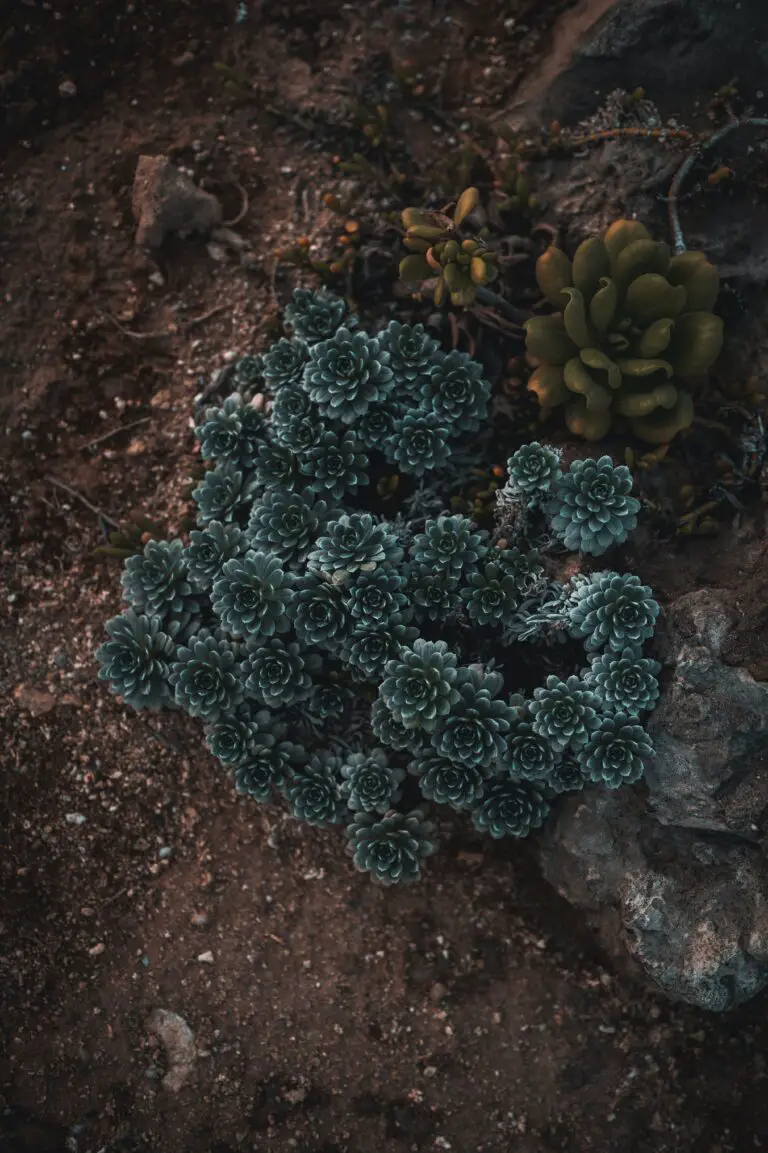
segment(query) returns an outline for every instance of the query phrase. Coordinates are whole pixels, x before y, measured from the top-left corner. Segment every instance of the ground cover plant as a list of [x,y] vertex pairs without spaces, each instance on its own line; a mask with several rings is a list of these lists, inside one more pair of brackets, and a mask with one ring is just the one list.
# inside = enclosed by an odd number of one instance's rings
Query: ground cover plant
[[639,509],[629,469],[605,455],[564,466],[558,449],[536,442],[524,444],[508,458],[505,481],[473,520],[458,494],[485,470],[494,430],[488,414],[492,390],[481,363],[459,350],[444,351],[423,325],[392,322],[367,333],[335,293],[297,289],[284,313],[287,332],[262,356],[245,356],[234,365],[232,394],[201,411],[195,430],[207,469],[193,493],[198,521],[187,540],[151,540],[125,563],[121,584],[128,608],[106,626],[110,638],[98,649],[102,677],[134,709],[180,708],[202,721],[206,746],[230,773],[236,789],[262,803],[282,797],[296,819],[341,827],[355,866],[385,884],[416,880],[436,844],[435,806],[449,806],[494,838],[523,836],[542,825],[559,794],[595,785],[613,788],[639,780],[653,748],[641,722],[658,698],[658,665],[642,652],[653,633],[659,606],[638,577],[598,566],[564,577],[568,551],[599,559],[635,529]]

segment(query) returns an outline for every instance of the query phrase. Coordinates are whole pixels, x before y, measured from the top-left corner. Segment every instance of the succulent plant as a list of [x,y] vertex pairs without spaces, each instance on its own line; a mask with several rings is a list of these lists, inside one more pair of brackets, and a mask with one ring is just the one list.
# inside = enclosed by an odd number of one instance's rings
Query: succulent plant
[[389,354],[382,349],[378,340],[363,333],[341,328],[331,338],[313,346],[304,377],[304,386],[323,417],[351,424],[361,417],[371,404],[383,401],[394,387],[394,378],[389,365]]
[[573,637],[585,640],[585,649],[590,652],[606,647],[611,650],[621,651],[628,646],[641,645],[652,636],[660,609],[649,586],[642,585],[638,576],[607,571],[596,573],[574,590],[568,609],[568,628]]
[[517,715],[516,710],[502,700],[494,699],[502,683],[502,678],[499,674],[483,675],[471,669],[462,668],[456,681],[458,699],[453,703],[447,716],[441,719],[431,737],[432,745],[439,756],[458,764],[467,764],[488,771],[500,762],[506,751],[506,735]]
[[384,447],[388,458],[395,463],[401,473],[420,477],[427,471],[443,467],[449,461],[451,450],[448,441],[450,434],[449,426],[437,413],[413,411],[394,421],[393,435]]
[[214,520],[226,523],[232,522],[238,513],[253,500],[257,486],[255,474],[243,470],[231,463],[226,462],[207,472],[201,482],[192,492],[192,498],[198,504],[197,519],[198,526],[204,527]]
[[532,442],[523,446],[514,453],[507,462],[508,478],[506,489],[513,497],[519,499],[529,507],[535,506],[551,493],[553,485],[561,473],[561,451],[537,442]]
[[504,567],[490,562],[484,566],[481,572],[475,572],[470,575],[469,584],[460,589],[460,596],[470,620],[479,626],[501,626],[508,623],[518,606],[520,598],[518,581]]
[[435,571],[444,571],[451,578],[458,580],[464,569],[476,566],[488,554],[487,540],[488,534],[485,530],[473,531],[472,522],[466,516],[454,515],[428,519],[425,524],[423,532],[416,534],[409,550],[410,559],[417,564],[425,566]]
[[595,694],[603,710],[609,712],[621,712],[634,717],[645,711],[654,710],[660,693],[658,678],[661,668],[660,662],[643,657],[639,647],[629,646],[621,651],[608,651],[592,657],[589,668],[584,677],[585,681]]
[[446,804],[457,810],[471,809],[483,795],[485,780],[485,775],[477,766],[464,762],[458,763],[433,754],[419,755],[408,763],[408,772],[418,778],[419,787],[424,798],[438,804]]
[[345,603],[355,628],[359,626],[370,628],[386,627],[393,618],[405,620],[411,613],[408,603],[408,598],[402,590],[404,581],[401,575],[393,565],[381,564],[372,572],[360,571],[351,578],[345,589]]
[[361,445],[367,450],[377,449],[381,451],[394,432],[395,421],[402,415],[402,407],[390,396],[386,401],[380,404],[373,404],[369,406],[354,426],[355,433]]
[[269,423],[272,436],[281,444],[285,444],[284,430],[292,426],[294,422],[303,418],[309,418],[310,423],[320,432],[325,427],[316,408],[310,399],[302,383],[284,384],[274,397],[269,414]]
[[204,460],[231,464],[240,469],[251,469],[254,465],[258,450],[267,435],[267,423],[263,414],[236,393],[225,399],[221,408],[211,407],[205,410],[202,422],[195,427],[195,434],[200,442],[200,452]]
[[525,552],[516,546],[502,549],[497,548],[488,552],[488,560],[502,571],[504,575],[512,578],[520,594],[526,593],[537,584],[543,573],[543,567],[539,562],[538,550],[534,549]]
[[604,717],[586,745],[578,754],[577,759],[584,775],[592,782],[603,784],[612,789],[635,782],[642,777],[646,760],[654,754],[652,742],[635,717],[620,712],[608,717]]
[[459,694],[455,684],[457,677],[457,658],[444,641],[431,642],[418,637],[411,647],[404,647],[399,656],[387,663],[385,670],[386,675],[379,689],[379,695],[394,716],[407,728],[421,728],[431,733],[458,701]]
[[386,525],[367,513],[343,514],[328,527],[327,535],[318,538],[307,560],[310,572],[325,573],[336,580],[336,573],[342,580],[361,570],[372,570],[379,564],[386,562],[395,563],[402,559],[403,551],[396,537]]
[[283,569],[279,559],[268,553],[250,550],[241,557],[225,562],[221,576],[213,583],[212,606],[222,625],[231,635],[240,637],[255,634],[267,637],[287,631],[290,626],[288,611],[294,596],[293,585],[295,578]]
[[282,443],[273,440],[260,446],[255,469],[255,482],[264,489],[279,489],[286,492],[294,491],[298,487],[303,487],[305,480],[300,474],[300,462],[295,452]]
[[368,484],[369,477],[366,471],[369,461],[355,433],[351,431],[339,434],[329,429],[320,433],[313,445],[304,452],[300,467],[307,480],[308,487],[314,491],[340,502],[348,492],[354,492],[361,486]]
[[555,752],[549,736],[535,732],[531,722],[518,718],[513,724],[508,740],[506,754],[504,758],[504,767],[514,779],[548,783],[556,764],[561,759]]
[[245,398],[250,399],[263,388],[263,357],[259,355],[246,354],[237,359],[234,363],[232,380],[236,391]]
[[190,535],[190,542],[185,551],[185,558],[189,580],[195,589],[201,591],[209,591],[215,579],[220,575],[225,561],[242,555],[248,548],[248,537],[236,524],[223,524],[215,520],[209,522],[204,530],[191,530]]
[[99,678],[108,682],[111,690],[135,709],[160,709],[169,700],[168,676],[175,653],[173,638],[163,631],[161,617],[135,613],[129,609],[107,623],[106,630],[110,639],[100,645],[95,654],[100,664]]
[[358,870],[370,873],[373,880],[385,885],[413,882],[421,879],[421,861],[437,849],[433,838],[435,826],[426,821],[422,810],[414,810],[408,813],[394,812],[380,819],[376,814],[357,813],[354,822],[347,827],[348,849]]
[[488,833],[495,839],[507,836],[523,837],[543,824],[549,812],[549,806],[540,787],[528,781],[519,781],[509,777],[495,778],[485,785],[483,796],[472,811],[472,822],[479,831]]
[[636,436],[651,444],[667,443],[693,420],[693,400],[678,381],[706,374],[721,351],[723,337],[723,322],[712,313],[719,287],[717,269],[698,251],[672,256],[667,244],[653,241],[647,229],[638,221],[618,220],[601,237],[592,237],[579,245],[572,261],[559,248],[552,246],[537,260],[536,277],[546,299],[560,312],[550,316],[537,316],[525,323],[527,352],[538,364],[528,384],[546,409],[566,403],[566,423],[573,434],[597,441],[609,431],[614,417],[626,418]]
[[584,746],[599,722],[597,714],[597,699],[578,676],[570,676],[564,681],[553,675],[548,675],[544,686],[537,687],[534,691],[534,699],[529,706],[532,717],[532,728],[534,733],[547,739],[555,752],[562,752],[569,748],[575,751]]
[[314,291],[296,287],[293,292],[291,303],[285,308],[285,321],[291,328],[295,337],[312,346],[331,337],[344,323],[347,328],[352,328],[355,322],[354,317],[348,316],[346,303],[340,296],[328,291]]
[[376,628],[360,624],[343,639],[339,655],[343,663],[355,671],[364,679],[376,682],[380,680],[388,663],[399,653],[401,645],[413,640],[417,635],[417,629],[406,626],[394,617],[385,625]]
[[269,708],[278,708],[295,704],[308,698],[312,689],[312,680],[307,670],[315,670],[319,664],[318,659],[302,655],[299,645],[294,642],[284,643],[280,638],[272,637],[264,642],[258,636],[249,638],[246,648],[247,654],[240,667],[246,694]]
[[259,744],[250,750],[247,758],[235,765],[233,774],[236,791],[245,794],[260,803],[265,803],[273,799],[274,790],[283,790],[289,765],[289,759],[279,746],[272,744]]
[[280,338],[263,356],[263,377],[266,387],[272,392],[279,393],[285,387],[301,383],[305,368],[309,360],[309,347],[303,340]]
[[390,367],[394,375],[396,395],[417,404],[420,399],[422,386],[430,371],[444,356],[438,341],[428,335],[422,324],[410,325],[392,319],[379,336],[381,345],[390,355]]
[[275,742],[271,732],[273,724],[272,714],[265,709],[254,713],[246,706],[241,706],[234,714],[222,717],[216,722],[206,727],[205,743],[210,752],[224,765],[236,765],[249,757],[258,745]]
[[446,214],[408,207],[400,214],[405,231],[404,243],[411,253],[402,260],[399,267],[400,278],[406,283],[415,284],[437,277],[434,294],[434,301],[439,307],[448,295],[455,306],[470,306],[474,301],[478,286],[490,283],[498,274],[497,257],[480,237],[462,237],[459,229],[479,202],[479,191],[471,186],[459,197],[452,218]]
[[179,646],[169,674],[169,683],[175,688],[174,701],[192,716],[199,717],[205,722],[214,723],[223,715],[235,712],[244,699],[244,687],[238,673],[238,654],[231,642],[207,630],[202,630],[184,646]]
[[422,404],[429,411],[434,412],[449,429],[464,432],[476,431],[482,422],[487,419],[491,385],[484,377],[483,365],[465,353],[455,350],[444,355],[431,369],[422,387]]
[[633,483],[631,473],[625,465],[615,466],[610,456],[604,455],[597,460],[589,459],[574,461],[568,470],[556,479],[551,497],[546,509],[553,534],[569,549],[597,556],[602,554],[610,547],[624,542],[630,532],[636,527],[640,501],[630,495]]
[[311,756],[306,764],[289,772],[283,788],[293,816],[315,825],[338,823],[348,811],[340,790],[342,759],[325,753]]
[[328,502],[317,498],[311,489],[291,492],[279,489],[272,489],[267,491],[252,511],[248,527],[249,548],[273,553],[285,566],[305,560],[317,533],[326,522],[329,515]]
[[332,648],[339,644],[351,629],[351,620],[347,611],[341,589],[318,577],[306,575],[301,578],[291,609],[296,635],[304,646],[314,645]]
[[315,683],[306,706],[307,711],[316,723],[333,723],[343,719],[349,710],[354,700],[354,696],[351,689],[342,683],[333,681],[325,684]]
[[178,540],[169,541],[148,541],[141,554],[127,557],[121,579],[124,598],[134,609],[152,616],[164,617],[174,613],[179,615],[189,608],[196,609],[198,604],[194,599],[182,542]]
[[432,621],[445,620],[459,603],[458,588],[458,580],[450,575],[446,570],[436,570],[426,565],[413,564],[410,569],[408,583],[408,596],[414,607],[417,617],[424,618]]
[[371,709],[371,729],[376,740],[398,752],[405,751],[415,752],[417,748],[421,748],[420,731],[407,728],[399,721],[392,714],[381,699],[376,699],[373,703]]
[[352,811],[383,814],[391,810],[403,794],[400,785],[406,774],[403,769],[390,765],[387,753],[382,748],[374,748],[366,753],[355,753],[347,755],[341,767],[341,793]]
[[577,757],[568,754],[555,764],[546,780],[546,789],[551,799],[564,793],[582,791],[587,782]]

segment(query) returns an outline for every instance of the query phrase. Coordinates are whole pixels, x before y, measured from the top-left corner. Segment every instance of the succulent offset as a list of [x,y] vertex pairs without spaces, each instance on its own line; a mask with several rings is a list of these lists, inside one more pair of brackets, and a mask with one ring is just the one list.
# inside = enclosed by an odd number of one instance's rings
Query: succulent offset
[[[151,540],[126,562],[122,583],[128,608],[108,624],[108,639],[97,649],[101,679],[134,709],[178,707],[202,722],[206,748],[228,772],[244,803],[284,803],[296,819],[344,830],[354,867],[385,885],[417,880],[437,843],[432,807],[444,805],[493,838],[525,836],[540,827],[560,794],[596,785],[614,788],[637,780],[653,750],[639,719],[657,704],[659,664],[642,653],[660,611],[650,591],[636,576],[607,571],[552,580],[563,547],[594,556],[623,541],[634,526],[638,509],[627,470],[605,457],[562,465],[560,452],[537,441],[507,454],[509,479],[479,521],[449,494],[486,483],[490,384],[482,365],[460,352],[444,352],[423,326],[392,320],[374,337],[361,330],[339,296],[297,290],[288,311],[294,336],[235,364],[236,394],[200,412],[194,425],[208,469],[194,492],[198,521],[187,542]],[[246,398],[260,391],[258,408]]]
[[469,187],[459,197],[452,215],[408,207],[400,214],[405,231],[404,244],[410,254],[401,261],[399,267],[400,279],[414,285],[435,278],[434,301],[439,306],[448,296],[455,307],[472,305],[477,293],[477,287],[489,284],[498,276],[498,257],[479,235],[466,234],[462,226],[480,201],[477,188]]
[[572,434],[599,441],[619,418],[624,420],[639,439],[655,445],[668,442],[693,421],[695,382],[712,367],[723,346],[723,323],[713,312],[720,284],[717,270],[700,251],[673,256],[667,243],[655,241],[640,221],[622,219],[613,223],[601,237],[592,237],[579,244],[572,259],[553,245],[537,260],[537,282],[547,301],[558,311],[548,316],[537,316],[525,323],[527,353],[536,367],[527,385],[546,410],[565,405],[566,422]]

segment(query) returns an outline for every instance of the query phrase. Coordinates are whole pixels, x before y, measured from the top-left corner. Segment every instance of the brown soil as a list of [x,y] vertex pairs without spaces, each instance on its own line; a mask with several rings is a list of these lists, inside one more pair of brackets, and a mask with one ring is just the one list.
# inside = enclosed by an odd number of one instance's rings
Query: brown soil
[[[406,4],[254,3],[244,24],[234,24],[234,3],[28,3],[21,0],[0,26],[0,101],[7,127],[0,196],[0,415],[7,434],[0,472],[2,747],[0,1149],[15,1153],[274,1150],[326,1153],[451,1149],[467,1153],[609,1150],[623,1153],[754,1150],[768,1142],[765,1053],[768,1025],[764,998],[724,1020],[677,1008],[638,987],[597,952],[579,919],[538,877],[529,849],[451,836],[420,887],[385,893],[350,871],[333,834],[318,833],[237,797],[202,748],[198,726],[171,714],[148,720],[121,706],[95,679],[93,647],[119,603],[117,570],[89,559],[102,536],[97,516],[67,486],[113,518],[137,506],[176,526],[184,511],[183,485],[194,458],[189,419],[192,397],[223,351],[256,347],[283,288],[272,276],[272,250],[306,231],[321,250],[336,226],[314,194],[331,185],[331,155],[342,149],[351,103],[375,88],[391,52],[438,60],[456,118],[504,107],[549,39],[562,3]],[[156,263],[133,248],[129,193],[137,156],[143,152],[166,153],[221,195],[227,218],[237,215],[245,187],[251,207],[237,229],[253,246],[248,266],[195,240],[169,244]],[[764,628],[751,612],[767,581],[755,534],[720,543],[714,575],[743,617],[734,659],[760,666]],[[644,560],[665,596],[713,581],[711,542],[694,542],[675,558]],[[168,1057],[148,1027],[158,1007],[181,1015],[193,1032],[198,1058],[168,1086]],[[425,121],[411,121],[411,145],[427,156],[446,145]],[[246,90],[225,86],[217,61],[235,70]],[[127,336],[106,314],[133,332],[170,331],[168,339]]]

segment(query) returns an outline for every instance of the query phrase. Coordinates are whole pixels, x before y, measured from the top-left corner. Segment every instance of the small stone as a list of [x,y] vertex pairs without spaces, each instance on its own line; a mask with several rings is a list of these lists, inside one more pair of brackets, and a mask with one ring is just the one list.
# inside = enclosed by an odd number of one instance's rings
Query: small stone
[[88,949],[89,956],[99,956],[105,952],[106,947],[104,943],[100,942]]
[[192,926],[200,928],[207,926],[210,918],[207,912],[203,911],[194,911],[189,919]]
[[166,1052],[169,1068],[163,1080],[163,1087],[172,1092],[180,1090],[189,1077],[197,1054],[194,1035],[188,1023],[177,1014],[166,1009],[159,1008],[153,1012],[147,1022],[147,1030],[158,1038]]
[[86,821],[86,817],[82,814],[74,812],[76,813],[69,813],[65,814],[65,819],[66,823],[75,826],[82,826]]
[[435,1004],[439,1004],[449,993],[449,989],[444,984],[437,982],[431,987],[429,995],[431,1001]]
[[214,956],[212,951],[208,950],[198,955],[197,960],[199,963],[210,964],[214,964]]
[[68,79],[61,82],[58,87],[59,95],[64,98],[74,98],[77,94],[77,89],[75,83],[71,80]]
[[168,846],[164,846],[159,849],[158,856],[160,860],[165,860],[170,858],[172,854],[172,848]]
[[133,187],[132,206],[134,216],[138,223],[135,241],[139,247],[155,249],[161,246],[167,235],[176,234],[183,237],[193,233],[208,234],[222,221],[222,206],[213,195],[198,188],[190,178],[175,167],[167,157],[142,155],[138,161]]

